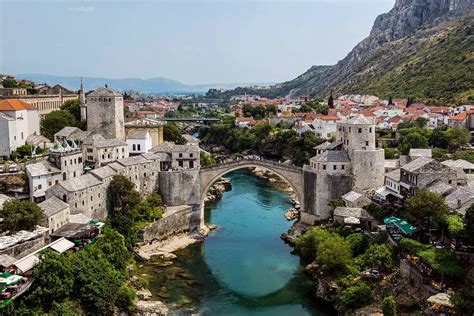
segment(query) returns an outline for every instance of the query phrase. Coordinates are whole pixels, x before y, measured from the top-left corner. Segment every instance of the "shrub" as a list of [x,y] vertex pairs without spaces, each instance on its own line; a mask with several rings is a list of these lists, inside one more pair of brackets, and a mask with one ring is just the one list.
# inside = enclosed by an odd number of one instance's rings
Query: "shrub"
[[378,245],[374,244],[369,247],[362,257],[362,266],[366,268],[375,269],[382,271],[387,271],[392,265],[392,255],[391,251],[389,247],[385,245]]
[[123,285],[117,292],[114,301],[114,305],[123,311],[129,311],[133,308],[136,295],[135,291],[131,288],[127,286]]
[[396,316],[397,314],[397,304],[393,296],[387,296],[389,297],[385,297],[382,302],[382,307],[383,315],[386,316]]
[[318,244],[323,240],[327,239],[333,233],[331,233],[325,229],[321,228],[314,228],[307,232],[297,239],[295,243],[295,247],[296,251],[300,253],[304,257],[311,260],[314,260],[316,255]]
[[346,239],[351,249],[352,253],[353,256],[357,256],[363,253],[364,253],[367,248],[368,244],[368,240],[366,236],[365,236],[361,233],[354,233],[347,236]]
[[345,241],[343,237],[336,235],[330,235],[325,240],[321,241],[317,248],[316,257],[316,262],[322,266],[323,271],[327,273],[340,272],[346,271],[348,266],[351,262],[352,257],[351,253],[351,249],[347,241]]
[[340,302],[344,309],[354,309],[362,307],[370,303],[372,298],[371,291],[368,285],[361,283],[356,285],[350,286],[340,292],[339,297]]

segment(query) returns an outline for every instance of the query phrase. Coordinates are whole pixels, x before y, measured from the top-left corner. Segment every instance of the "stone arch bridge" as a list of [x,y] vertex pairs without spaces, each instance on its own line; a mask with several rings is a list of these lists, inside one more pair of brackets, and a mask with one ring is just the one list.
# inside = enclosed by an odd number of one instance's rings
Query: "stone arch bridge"
[[230,162],[200,168],[199,177],[200,175],[200,185],[201,219],[202,224],[203,222],[203,213],[204,199],[210,187],[219,179],[226,174],[235,170],[254,167],[258,167],[262,169],[267,170],[283,179],[294,191],[300,203],[301,209],[303,212],[305,210],[304,203],[305,203],[304,188],[304,176],[302,168],[262,159],[243,159]]

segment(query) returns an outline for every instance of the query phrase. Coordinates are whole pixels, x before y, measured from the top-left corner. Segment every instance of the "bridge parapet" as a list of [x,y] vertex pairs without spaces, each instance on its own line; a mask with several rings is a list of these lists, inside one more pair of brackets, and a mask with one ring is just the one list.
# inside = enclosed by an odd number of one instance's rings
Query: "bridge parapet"
[[206,171],[223,169],[236,166],[252,164],[259,165],[263,167],[272,167],[280,169],[283,169],[294,172],[303,172],[303,168],[277,162],[271,160],[261,159],[240,159],[238,160],[234,160],[230,162],[222,163],[217,164],[209,166],[201,167],[201,170]]

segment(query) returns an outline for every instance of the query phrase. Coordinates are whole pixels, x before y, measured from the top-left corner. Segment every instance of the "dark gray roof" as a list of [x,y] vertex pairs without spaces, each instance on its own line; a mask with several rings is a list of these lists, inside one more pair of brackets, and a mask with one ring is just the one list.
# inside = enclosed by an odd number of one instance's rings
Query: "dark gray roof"
[[145,129],[131,129],[127,134],[126,139],[145,139],[148,133],[149,132]]
[[394,170],[385,174],[385,177],[389,178],[395,181],[399,182],[401,177],[400,172],[401,174],[400,169],[395,169],[397,170]]
[[420,157],[409,163],[403,166],[402,166],[401,170],[402,169],[409,172],[414,172],[429,164],[434,161],[432,158]]
[[92,92],[87,95],[87,97],[122,97],[122,95],[108,88],[102,87],[101,87]]
[[350,158],[348,154],[345,150],[329,150],[315,157],[316,161],[319,162],[350,162]]
[[44,211],[42,212],[48,217],[60,212],[69,207],[69,205],[58,198],[54,196],[44,201],[37,205]]

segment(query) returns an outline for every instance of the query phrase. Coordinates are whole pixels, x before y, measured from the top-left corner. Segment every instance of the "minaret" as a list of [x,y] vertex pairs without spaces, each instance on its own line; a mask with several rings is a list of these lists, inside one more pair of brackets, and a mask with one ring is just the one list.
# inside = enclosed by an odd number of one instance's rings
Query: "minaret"
[[84,121],[87,119],[87,111],[86,100],[84,91],[83,86],[83,81],[81,76],[81,81],[79,95],[80,110],[81,116],[81,120]]

